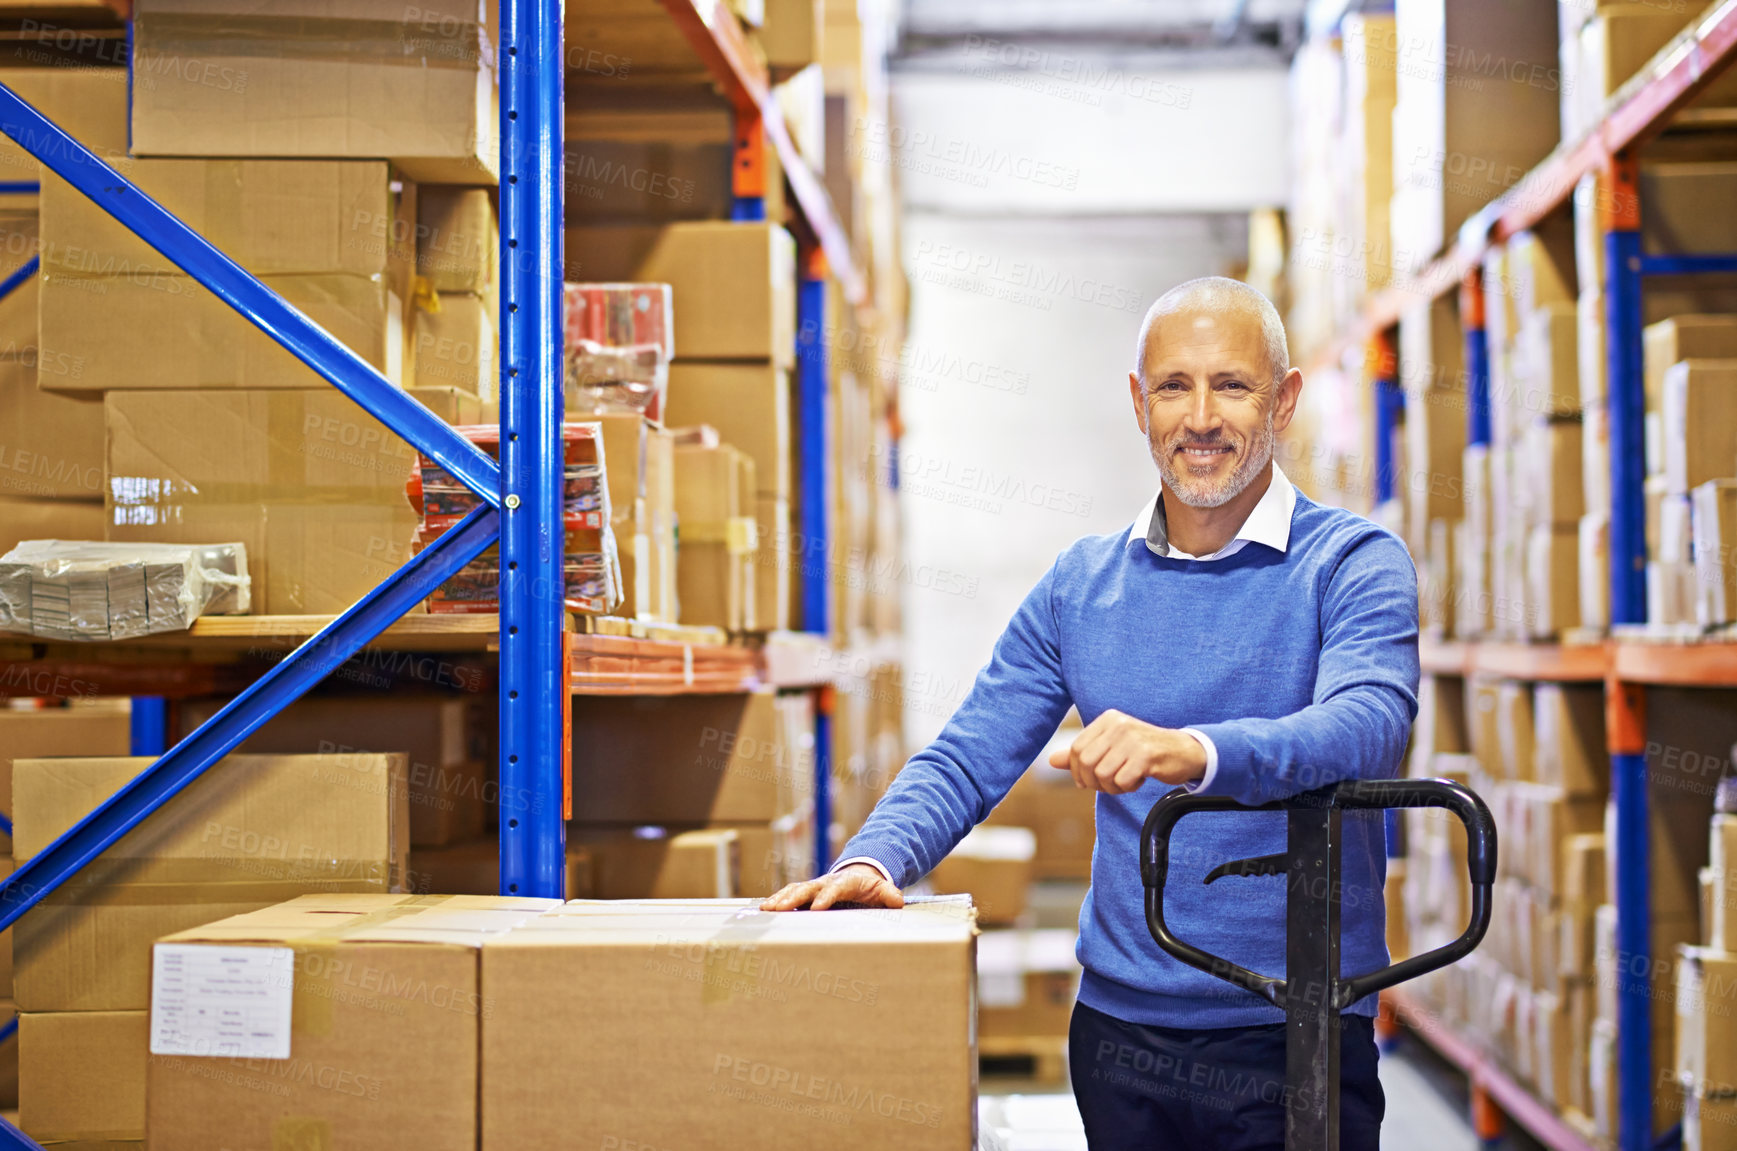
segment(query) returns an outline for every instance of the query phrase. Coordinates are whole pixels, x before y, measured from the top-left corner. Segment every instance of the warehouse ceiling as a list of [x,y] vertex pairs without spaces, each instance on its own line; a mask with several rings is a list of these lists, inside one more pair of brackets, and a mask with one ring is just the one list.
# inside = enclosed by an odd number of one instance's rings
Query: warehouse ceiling
[[1171,67],[1243,67],[1265,63],[1285,65],[1301,39],[1307,0],[904,0],[899,66],[927,68],[959,63],[987,43],[1104,53],[1119,57],[1140,56],[1163,60]]

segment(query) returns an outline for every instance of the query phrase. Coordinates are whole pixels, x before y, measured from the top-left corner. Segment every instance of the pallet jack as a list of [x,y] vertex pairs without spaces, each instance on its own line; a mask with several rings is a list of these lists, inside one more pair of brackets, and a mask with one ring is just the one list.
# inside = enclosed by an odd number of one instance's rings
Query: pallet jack
[[[1453,781],[1437,779],[1349,780],[1265,805],[1249,806],[1225,797],[1195,795],[1179,789],[1164,796],[1151,809],[1142,828],[1141,867],[1148,927],[1159,947],[1180,961],[1260,996],[1286,1012],[1286,1151],[1337,1151],[1339,1144],[1340,1012],[1364,997],[1455,962],[1475,949],[1489,926],[1497,853],[1496,829],[1487,806],[1475,793]],[[1452,943],[1366,974],[1345,978],[1340,973],[1340,943],[1342,812],[1422,807],[1445,808],[1466,825],[1471,893],[1470,923]],[[1280,811],[1287,813],[1287,852],[1224,863],[1203,878],[1206,885],[1227,877],[1286,876],[1286,970],[1283,978],[1257,973],[1176,938],[1164,921],[1163,900],[1169,869],[1169,836],[1176,822],[1189,813]]]

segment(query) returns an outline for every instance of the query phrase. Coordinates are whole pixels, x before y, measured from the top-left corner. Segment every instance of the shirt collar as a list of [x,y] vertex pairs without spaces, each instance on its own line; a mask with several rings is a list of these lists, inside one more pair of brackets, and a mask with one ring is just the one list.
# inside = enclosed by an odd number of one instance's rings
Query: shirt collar
[[[1238,550],[1246,543],[1260,543],[1286,553],[1297,494],[1294,486],[1274,461],[1271,482],[1230,543],[1212,555],[1192,558],[1216,559]],[[1143,541],[1156,555],[1165,556],[1172,555],[1160,489],[1136,517],[1127,539],[1128,543]]]

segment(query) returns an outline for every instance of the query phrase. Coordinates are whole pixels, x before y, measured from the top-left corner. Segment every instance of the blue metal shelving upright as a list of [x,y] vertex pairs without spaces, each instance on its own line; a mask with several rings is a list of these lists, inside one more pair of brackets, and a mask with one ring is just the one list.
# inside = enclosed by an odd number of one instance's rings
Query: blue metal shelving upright
[[[562,0],[501,0],[503,325],[502,338],[502,459],[495,461],[2,84],[0,131],[475,493],[482,503],[60,837],[0,883],[0,931],[49,894],[491,545],[502,544],[500,703],[502,723],[502,891],[530,895],[561,896],[564,872],[563,771],[568,689],[565,679],[560,503],[562,392],[561,256]],[[37,1144],[0,1119],[0,1147],[37,1148]],[[34,262],[0,288],[0,295],[34,272]],[[154,724],[140,743],[163,738]]]

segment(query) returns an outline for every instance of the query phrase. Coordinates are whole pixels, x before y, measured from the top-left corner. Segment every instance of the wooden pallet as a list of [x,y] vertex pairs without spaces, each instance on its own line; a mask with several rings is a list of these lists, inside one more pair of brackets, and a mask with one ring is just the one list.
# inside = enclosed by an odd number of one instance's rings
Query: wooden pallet
[[985,1073],[1025,1075],[1045,1083],[1066,1083],[1069,1079],[1067,1053],[1068,1042],[1065,1036],[1046,1035],[1009,1037],[980,1037],[978,1043],[980,1070]]

